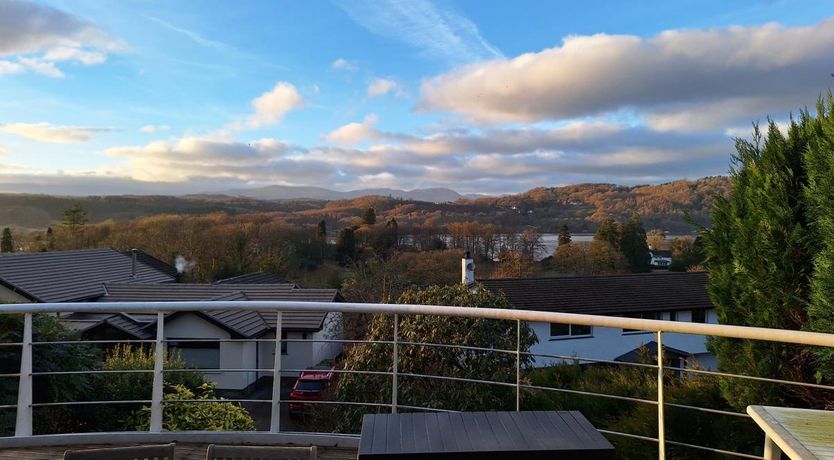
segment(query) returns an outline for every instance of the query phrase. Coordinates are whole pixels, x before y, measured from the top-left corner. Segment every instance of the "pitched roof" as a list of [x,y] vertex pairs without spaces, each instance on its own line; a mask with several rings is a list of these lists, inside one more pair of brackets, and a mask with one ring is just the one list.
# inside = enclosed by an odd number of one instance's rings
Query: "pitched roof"
[[488,289],[502,292],[515,308],[532,310],[570,313],[615,315],[636,312],[688,310],[714,308],[706,291],[707,274],[700,272],[663,273],[545,278],[479,280]]
[[[342,300],[337,289],[301,289],[292,284],[199,284],[175,283],[164,285],[150,285],[113,283],[106,285],[107,295],[97,299],[104,302],[155,301],[210,301],[231,300],[337,302]],[[259,335],[267,329],[274,329],[277,318],[277,313],[266,311],[260,312],[241,310],[223,310],[225,311],[203,312],[208,318],[221,323],[233,333],[248,337]],[[285,312],[282,319],[283,329],[304,330],[317,330],[322,328],[327,312]]]
[[[176,267],[157,258],[148,254],[141,250],[136,250],[137,260],[142,263],[156,269],[173,277],[176,278],[178,274]],[[125,251],[121,253],[132,258],[133,251]]]
[[112,282],[166,283],[174,281],[174,277],[137,259],[136,278],[132,276],[132,259],[111,248],[79,250],[29,253],[0,253],[0,283],[36,302],[67,302],[89,300],[104,294],[103,283]]
[[[651,341],[615,358],[614,361],[623,362],[638,363],[647,357],[651,358],[656,364],[657,358],[657,341]],[[680,358],[685,358],[691,356],[691,353],[675,348],[663,345],[663,352],[665,357]]]
[[253,272],[215,281],[213,284],[291,284],[289,282],[270,273],[264,272]]

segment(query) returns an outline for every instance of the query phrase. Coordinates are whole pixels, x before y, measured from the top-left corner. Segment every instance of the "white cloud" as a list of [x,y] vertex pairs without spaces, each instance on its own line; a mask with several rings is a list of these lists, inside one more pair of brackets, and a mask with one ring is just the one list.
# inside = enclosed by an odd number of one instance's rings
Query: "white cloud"
[[166,131],[170,131],[170,126],[166,125],[156,125],[151,124],[143,126],[138,130],[142,133],[149,134],[153,134],[159,132]]
[[5,0],[0,7],[0,57],[11,57],[15,59],[0,61],[0,74],[12,74],[30,71],[53,77],[63,77],[63,72],[54,65],[59,62],[71,61],[86,65],[92,65],[104,62],[108,53],[123,51],[126,47],[123,42],[110,36],[88,21],[55,8],[45,5],[24,0]]
[[486,40],[471,21],[450,9],[441,8],[427,0],[412,0],[408,1],[390,0],[353,0],[338,3],[354,21],[371,32],[391,39],[403,42],[418,49],[427,57],[443,59],[456,63],[463,63],[503,57],[500,51]]
[[272,90],[262,94],[250,102],[255,113],[248,118],[248,127],[253,128],[258,128],[279,123],[288,112],[295,108],[300,107],[303,103],[303,99],[293,84],[284,81],[276,83]]
[[[731,120],[759,118],[763,111],[782,111],[803,103],[811,103],[830,83],[830,63],[834,58],[834,18],[808,26],[787,27],[776,24],[696,30],[671,30],[648,38],[626,35],[571,36],[564,39],[562,45],[538,52],[466,66],[424,81],[422,87],[422,108],[454,112],[473,119],[497,122],[527,122],[564,119],[615,112],[624,108],[649,115],[649,123],[663,130],[692,130],[716,127]],[[698,120],[685,120],[691,107],[701,108]],[[729,114],[712,111],[714,106],[730,107],[740,102]]]
[[354,63],[350,62],[350,61],[343,58],[337,58],[331,65],[331,69],[342,70],[352,72],[358,70],[358,66]]
[[103,132],[113,131],[113,128],[88,127],[80,126],[55,125],[43,122],[41,123],[22,123],[0,124],[0,131],[25,137],[36,141],[50,143],[68,143],[85,142],[90,140],[96,135]]
[[8,150],[6,146],[0,145],[0,155],[4,155],[8,153]]
[[367,94],[370,96],[381,96],[392,92],[398,95],[403,94],[398,84],[393,80],[381,78],[376,78],[369,82],[367,89]]
[[373,126],[378,122],[378,117],[374,114],[370,114],[360,123],[354,122],[344,125],[327,134],[325,137],[328,142],[336,144],[349,145],[354,145],[367,140],[378,138],[382,134]]

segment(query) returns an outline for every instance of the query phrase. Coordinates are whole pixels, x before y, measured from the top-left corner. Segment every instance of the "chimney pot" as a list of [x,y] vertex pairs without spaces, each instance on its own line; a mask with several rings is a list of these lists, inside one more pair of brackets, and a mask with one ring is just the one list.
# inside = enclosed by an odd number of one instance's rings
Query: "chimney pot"
[[469,286],[474,284],[475,280],[474,271],[474,261],[471,257],[471,253],[467,250],[464,257],[461,261],[461,281],[465,286]]

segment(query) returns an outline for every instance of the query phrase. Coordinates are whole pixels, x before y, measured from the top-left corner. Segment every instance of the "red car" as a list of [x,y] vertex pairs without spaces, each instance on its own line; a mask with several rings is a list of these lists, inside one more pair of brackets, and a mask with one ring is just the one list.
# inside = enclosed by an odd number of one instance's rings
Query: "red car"
[[[333,376],[333,372],[329,370],[307,370],[302,371],[291,391],[289,397],[290,401],[318,401],[322,400],[322,394],[329,384]],[[311,412],[311,405],[291,402],[289,404],[289,411],[291,415],[301,415]]]

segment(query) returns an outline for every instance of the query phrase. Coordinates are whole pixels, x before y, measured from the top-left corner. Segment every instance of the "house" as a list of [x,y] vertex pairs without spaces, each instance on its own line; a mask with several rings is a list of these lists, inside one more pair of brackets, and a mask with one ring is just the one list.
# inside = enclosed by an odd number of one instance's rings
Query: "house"
[[[503,293],[515,308],[540,311],[632,317],[637,318],[708,323],[717,323],[717,315],[706,291],[707,273],[663,273],[524,279],[499,279],[478,281],[488,289]],[[652,332],[574,325],[542,323],[529,323],[539,342],[531,348],[531,352],[540,355],[535,357],[536,365],[543,366],[577,357],[609,361],[635,360],[642,346],[650,349],[657,336]],[[715,357],[706,348],[706,337],[671,333],[663,335],[664,348],[683,365],[690,366],[697,364],[706,368],[715,368]]]
[[668,269],[671,265],[673,260],[672,255],[672,251],[664,250],[657,250],[650,247],[650,264],[651,268],[658,269]]
[[[0,254],[0,303],[30,303],[166,301],[305,301],[338,302],[343,300],[336,289],[302,289],[270,274],[261,272],[251,273],[207,284],[178,283],[179,274],[176,268],[138,250],[123,253],[107,248],[53,252]],[[188,365],[209,369],[204,375],[222,390],[247,391],[261,378],[271,377],[274,358],[277,313],[227,310],[226,311],[178,312],[165,316],[164,336],[170,349],[178,349]],[[339,343],[300,341],[308,339],[326,340],[339,338],[340,317],[338,313],[310,312],[284,312],[282,324],[282,367],[287,375],[296,375],[302,370],[337,356],[342,351]],[[64,324],[79,331],[86,340],[152,340],[156,338],[156,314],[95,313],[74,313],[70,310],[59,317]],[[252,369],[248,371],[218,371],[222,369]]]
[[[277,314],[269,311],[224,310],[217,311],[176,312],[166,316],[163,330],[167,346],[180,352],[187,365],[204,369],[203,373],[207,379],[216,383],[218,389],[246,393],[256,385],[260,379],[271,377],[274,360]],[[96,300],[102,302],[199,301],[291,301],[339,302],[344,300],[336,289],[302,289],[293,284],[239,284],[235,283],[205,284],[180,283],[160,285],[129,283],[105,283],[104,288],[107,293]],[[282,375],[297,376],[301,370],[335,358],[341,351],[340,343],[307,341],[338,339],[340,335],[339,313],[313,312],[284,312],[282,320],[281,337],[288,340],[282,343]],[[138,314],[110,313],[73,313],[63,318],[66,324],[81,332],[84,338],[92,340],[153,340],[156,336],[156,314]],[[223,371],[219,369],[245,369],[241,371]]]
[[0,253],[0,302],[6,303],[51,302],[69,302],[90,301],[104,295],[104,283],[112,282],[149,283],[154,284],[175,282],[176,276],[176,269],[139,251],[124,253],[108,248],[63,251],[26,253]]

